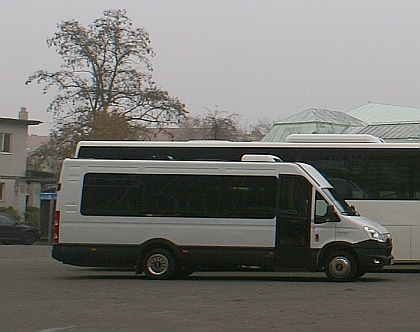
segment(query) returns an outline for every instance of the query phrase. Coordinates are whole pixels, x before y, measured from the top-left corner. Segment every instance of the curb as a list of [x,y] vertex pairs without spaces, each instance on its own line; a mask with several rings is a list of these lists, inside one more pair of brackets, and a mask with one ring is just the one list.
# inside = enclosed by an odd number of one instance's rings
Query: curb
[[420,264],[396,264],[394,265],[384,266],[381,272],[384,273],[420,273]]

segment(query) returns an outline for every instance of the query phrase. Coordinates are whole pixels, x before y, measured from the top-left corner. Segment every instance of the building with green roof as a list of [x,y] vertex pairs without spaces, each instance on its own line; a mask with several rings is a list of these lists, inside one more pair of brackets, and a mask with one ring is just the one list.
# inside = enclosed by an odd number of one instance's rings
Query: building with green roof
[[369,102],[365,104],[346,112],[347,114],[367,123],[368,125],[377,124],[385,124],[409,122],[420,122],[420,108],[398,106],[376,103]]
[[414,142],[419,141],[420,108],[396,106],[369,102],[346,112],[311,108],[284,119],[275,123],[273,127],[263,139],[263,141],[285,141],[290,134],[368,134],[381,138],[385,141],[400,142]]

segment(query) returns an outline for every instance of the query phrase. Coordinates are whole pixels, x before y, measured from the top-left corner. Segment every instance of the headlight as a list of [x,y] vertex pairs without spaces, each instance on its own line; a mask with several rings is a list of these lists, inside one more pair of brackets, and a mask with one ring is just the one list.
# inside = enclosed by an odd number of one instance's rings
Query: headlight
[[369,238],[370,238],[379,242],[385,242],[384,238],[383,237],[377,230],[368,226],[365,226],[364,229]]

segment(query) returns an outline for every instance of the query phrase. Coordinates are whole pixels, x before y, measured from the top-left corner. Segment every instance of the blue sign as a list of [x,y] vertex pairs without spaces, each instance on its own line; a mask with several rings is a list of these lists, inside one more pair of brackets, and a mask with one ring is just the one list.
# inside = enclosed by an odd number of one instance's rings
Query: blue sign
[[56,200],[57,196],[57,194],[55,193],[41,193],[40,195],[40,199],[43,200]]

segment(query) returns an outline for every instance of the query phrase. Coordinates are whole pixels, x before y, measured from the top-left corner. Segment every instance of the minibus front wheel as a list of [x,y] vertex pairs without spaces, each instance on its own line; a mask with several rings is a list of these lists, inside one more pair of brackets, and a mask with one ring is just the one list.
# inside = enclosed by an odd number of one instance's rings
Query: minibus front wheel
[[357,278],[357,264],[356,260],[352,254],[348,252],[344,251],[334,252],[327,256],[325,263],[325,272],[328,278],[332,281],[337,281],[341,282],[352,281]]
[[157,248],[146,253],[143,260],[143,270],[147,278],[152,279],[173,279],[176,274],[176,263],[174,258],[171,252],[165,249]]

